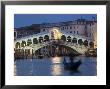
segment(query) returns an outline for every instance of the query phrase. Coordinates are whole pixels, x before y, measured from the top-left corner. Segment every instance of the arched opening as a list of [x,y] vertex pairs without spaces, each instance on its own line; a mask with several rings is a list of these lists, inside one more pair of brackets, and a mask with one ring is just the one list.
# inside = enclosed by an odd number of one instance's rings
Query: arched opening
[[83,43],[82,39],[79,39],[78,42],[79,45],[82,45]]
[[39,37],[39,43],[42,43],[43,41],[43,37]]
[[44,37],[44,42],[49,41],[49,37],[50,36],[46,35]]
[[28,39],[27,42],[27,46],[31,45],[32,43],[31,39]]
[[[61,56],[69,56],[70,53],[74,55],[72,56],[76,55],[76,56],[81,54],[79,53],[75,50],[72,48],[65,45],[56,45],[58,46],[54,45],[48,45],[50,46],[46,46],[36,50],[35,53],[36,57],[37,56],[41,55],[50,57]],[[45,50],[45,48],[46,48],[46,49]]]
[[26,42],[24,41],[23,42],[22,40],[21,47],[25,47],[26,46]]
[[20,42],[17,42],[15,47],[18,48],[20,48]]
[[83,46],[88,46],[88,41],[86,39],[83,44],[85,45]]
[[61,40],[66,41],[66,37],[67,36],[63,35],[61,36]]
[[89,43],[90,48],[94,48],[94,43],[92,42]]
[[71,37],[69,35],[67,38],[67,42],[71,42]]
[[33,44],[37,44],[38,42],[37,38],[33,38]]
[[75,43],[77,43],[77,38],[73,38],[72,42]]

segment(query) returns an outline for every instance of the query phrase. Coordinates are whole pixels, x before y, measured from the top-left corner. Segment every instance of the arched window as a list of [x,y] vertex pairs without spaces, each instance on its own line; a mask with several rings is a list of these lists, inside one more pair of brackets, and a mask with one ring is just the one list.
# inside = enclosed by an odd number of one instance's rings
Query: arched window
[[71,25],[70,28],[71,29],[72,29]]
[[68,30],[68,25],[67,28]]

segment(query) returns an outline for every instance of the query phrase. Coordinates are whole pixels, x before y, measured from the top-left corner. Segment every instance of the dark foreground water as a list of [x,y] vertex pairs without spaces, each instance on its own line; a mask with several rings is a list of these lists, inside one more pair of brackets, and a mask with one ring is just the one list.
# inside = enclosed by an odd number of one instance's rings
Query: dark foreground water
[[[76,57],[75,60],[78,61],[76,60],[81,59],[82,63],[78,69],[78,71],[65,70],[64,67],[63,63],[63,59],[64,57],[53,57],[49,58],[37,59],[26,59],[16,60],[14,66],[14,74],[17,76],[96,76],[97,74],[97,62],[96,57],[90,57],[78,56],[80,57]],[[67,60],[70,58],[66,57],[65,57]]]

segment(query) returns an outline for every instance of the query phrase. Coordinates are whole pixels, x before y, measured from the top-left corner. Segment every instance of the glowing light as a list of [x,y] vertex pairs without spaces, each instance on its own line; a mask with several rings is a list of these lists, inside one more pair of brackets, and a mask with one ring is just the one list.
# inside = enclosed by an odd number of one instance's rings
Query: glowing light
[[62,35],[58,28],[54,28],[51,30],[52,36],[51,35],[52,39],[61,39],[61,35]]
[[56,76],[61,74],[61,66],[59,65],[53,65],[52,68],[52,75]]
[[55,63],[61,63],[61,58],[59,57],[54,57],[53,59],[52,57],[52,61],[53,65]]
[[60,62],[61,64],[61,58],[59,57],[56,57],[52,58],[52,63],[53,63],[51,71],[52,70],[51,74],[52,72],[52,75],[57,76],[57,75],[61,75],[62,72]]

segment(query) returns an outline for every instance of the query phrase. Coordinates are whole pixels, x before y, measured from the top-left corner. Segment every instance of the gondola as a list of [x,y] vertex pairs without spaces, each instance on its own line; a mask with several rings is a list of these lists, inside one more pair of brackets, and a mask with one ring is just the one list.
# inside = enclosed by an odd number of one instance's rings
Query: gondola
[[68,64],[64,58],[63,65],[64,63],[64,68],[68,70],[77,70],[82,63],[81,60],[80,60],[76,62],[71,62],[73,63],[69,62]]
[[43,55],[38,55],[38,58],[41,59],[43,58]]

